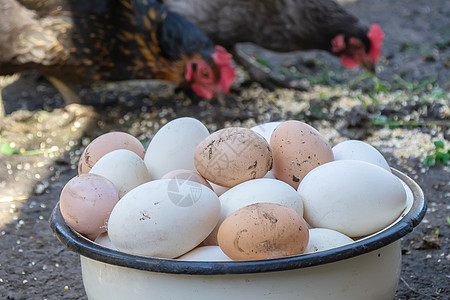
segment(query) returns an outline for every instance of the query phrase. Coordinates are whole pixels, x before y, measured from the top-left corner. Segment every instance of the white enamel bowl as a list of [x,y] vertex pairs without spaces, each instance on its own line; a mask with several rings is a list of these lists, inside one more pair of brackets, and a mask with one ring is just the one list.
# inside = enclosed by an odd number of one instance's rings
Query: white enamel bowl
[[140,299],[215,299],[294,299],[347,300],[351,299],[380,300],[393,299],[397,288],[401,269],[401,250],[400,239],[414,229],[425,216],[426,204],[420,187],[411,179],[393,168],[393,173],[403,182],[407,195],[407,208],[395,222],[383,230],[345,246],[315,253],[270,260],[227,262],[193,262],[135,256],[105,248],[76,233],[64,221],[57,204],[51,218],[51,225],[57,237],[67,248],[80,254],[83,282],[89,300]]

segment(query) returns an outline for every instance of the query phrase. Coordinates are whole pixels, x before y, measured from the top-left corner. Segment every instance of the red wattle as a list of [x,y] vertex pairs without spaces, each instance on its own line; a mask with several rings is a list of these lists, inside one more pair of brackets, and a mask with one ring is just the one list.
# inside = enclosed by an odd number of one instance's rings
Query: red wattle
[[343,65],[344,66],[348,68],[354,68],[359,66],[359,62],[357,61],[353,58],[349,56],[345,55],[341,55],[341,61]]
[[206,99],[211,99],[213,96],[213,92],[209,90],[205,87],[200,84],[196,83],[195,83],[191,85],[193,91],[199,96]]

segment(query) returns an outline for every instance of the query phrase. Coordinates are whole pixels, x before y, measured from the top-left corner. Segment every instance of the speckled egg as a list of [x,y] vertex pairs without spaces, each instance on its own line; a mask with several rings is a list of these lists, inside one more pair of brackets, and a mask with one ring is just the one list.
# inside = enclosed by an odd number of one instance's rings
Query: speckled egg
[[197,171],[206,179],[220,186],[231,187],[248,180],[258,178],[262,178],[270,169],[272,165],[272,155],[270,147],[266,140],[259,134],[250,129],[239,127],[231,127],[219,130],[206,137],[197,147],[194,156],[194,161]]
[[234,260],[252,260],[276,258],[295,255],[303,253],[307,247],[309,236],[307,224],[303,218],[294,210],[278,204],[270,203],[257,203],[242,208],[238,210],[225,219],[221,225],[218,232],[218,243],[223,252],[229,257]]
[[273,157],[273,166],[272,170],[273,174],[276,178],[285,182],[297,189],[299,184],[306,174],[318,166],[334,160],[332,149],[325,138],[313,127],[303,122],[295,120],[290,120],[282,123],[275,129],[271,136],[270,145]]

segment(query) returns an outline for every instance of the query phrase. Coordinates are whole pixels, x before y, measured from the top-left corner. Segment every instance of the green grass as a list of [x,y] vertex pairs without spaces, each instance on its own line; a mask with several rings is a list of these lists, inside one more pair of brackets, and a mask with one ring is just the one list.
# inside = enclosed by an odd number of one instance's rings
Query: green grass
[[446,151],[445,152],[444,146],[444,142],[442,141],[434,141],[434,144],[436,148],[433,152],[426,156],[423,162],[424,165],[428,167],[443,164],[444,166],[449,164],[450,156],[450,149]]
[[340,76],[333,71],[328,69],[324,65],[322,73],[320,76],[307,75],[303,73],[297,71],[293,71],[286,67],[278,67],[273,65],[265,59],[259,57],[255,59],[259,64],[283,75],[291,77],[298,79],[304,79],[309,81],[310,83],[315,84],[334,85],[338,84],[342,80],[341,76]]
[[0,144],[0,153],[6,156],[8,156],[16,154],[28,156],[34,155],[38,155],[55,152],[57,150],[50,148],[45,149],[41,149],[25,150],[26,151],[20,150],[15,148],[11,143],[4,142]]

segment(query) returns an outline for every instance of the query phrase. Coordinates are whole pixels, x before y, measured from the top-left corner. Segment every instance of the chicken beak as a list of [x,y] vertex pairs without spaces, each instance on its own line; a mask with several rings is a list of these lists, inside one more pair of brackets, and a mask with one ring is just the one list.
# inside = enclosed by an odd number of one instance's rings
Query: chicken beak
[[375,64],[370,60],[362,60],[361,64],[369,73],[376,74]]

